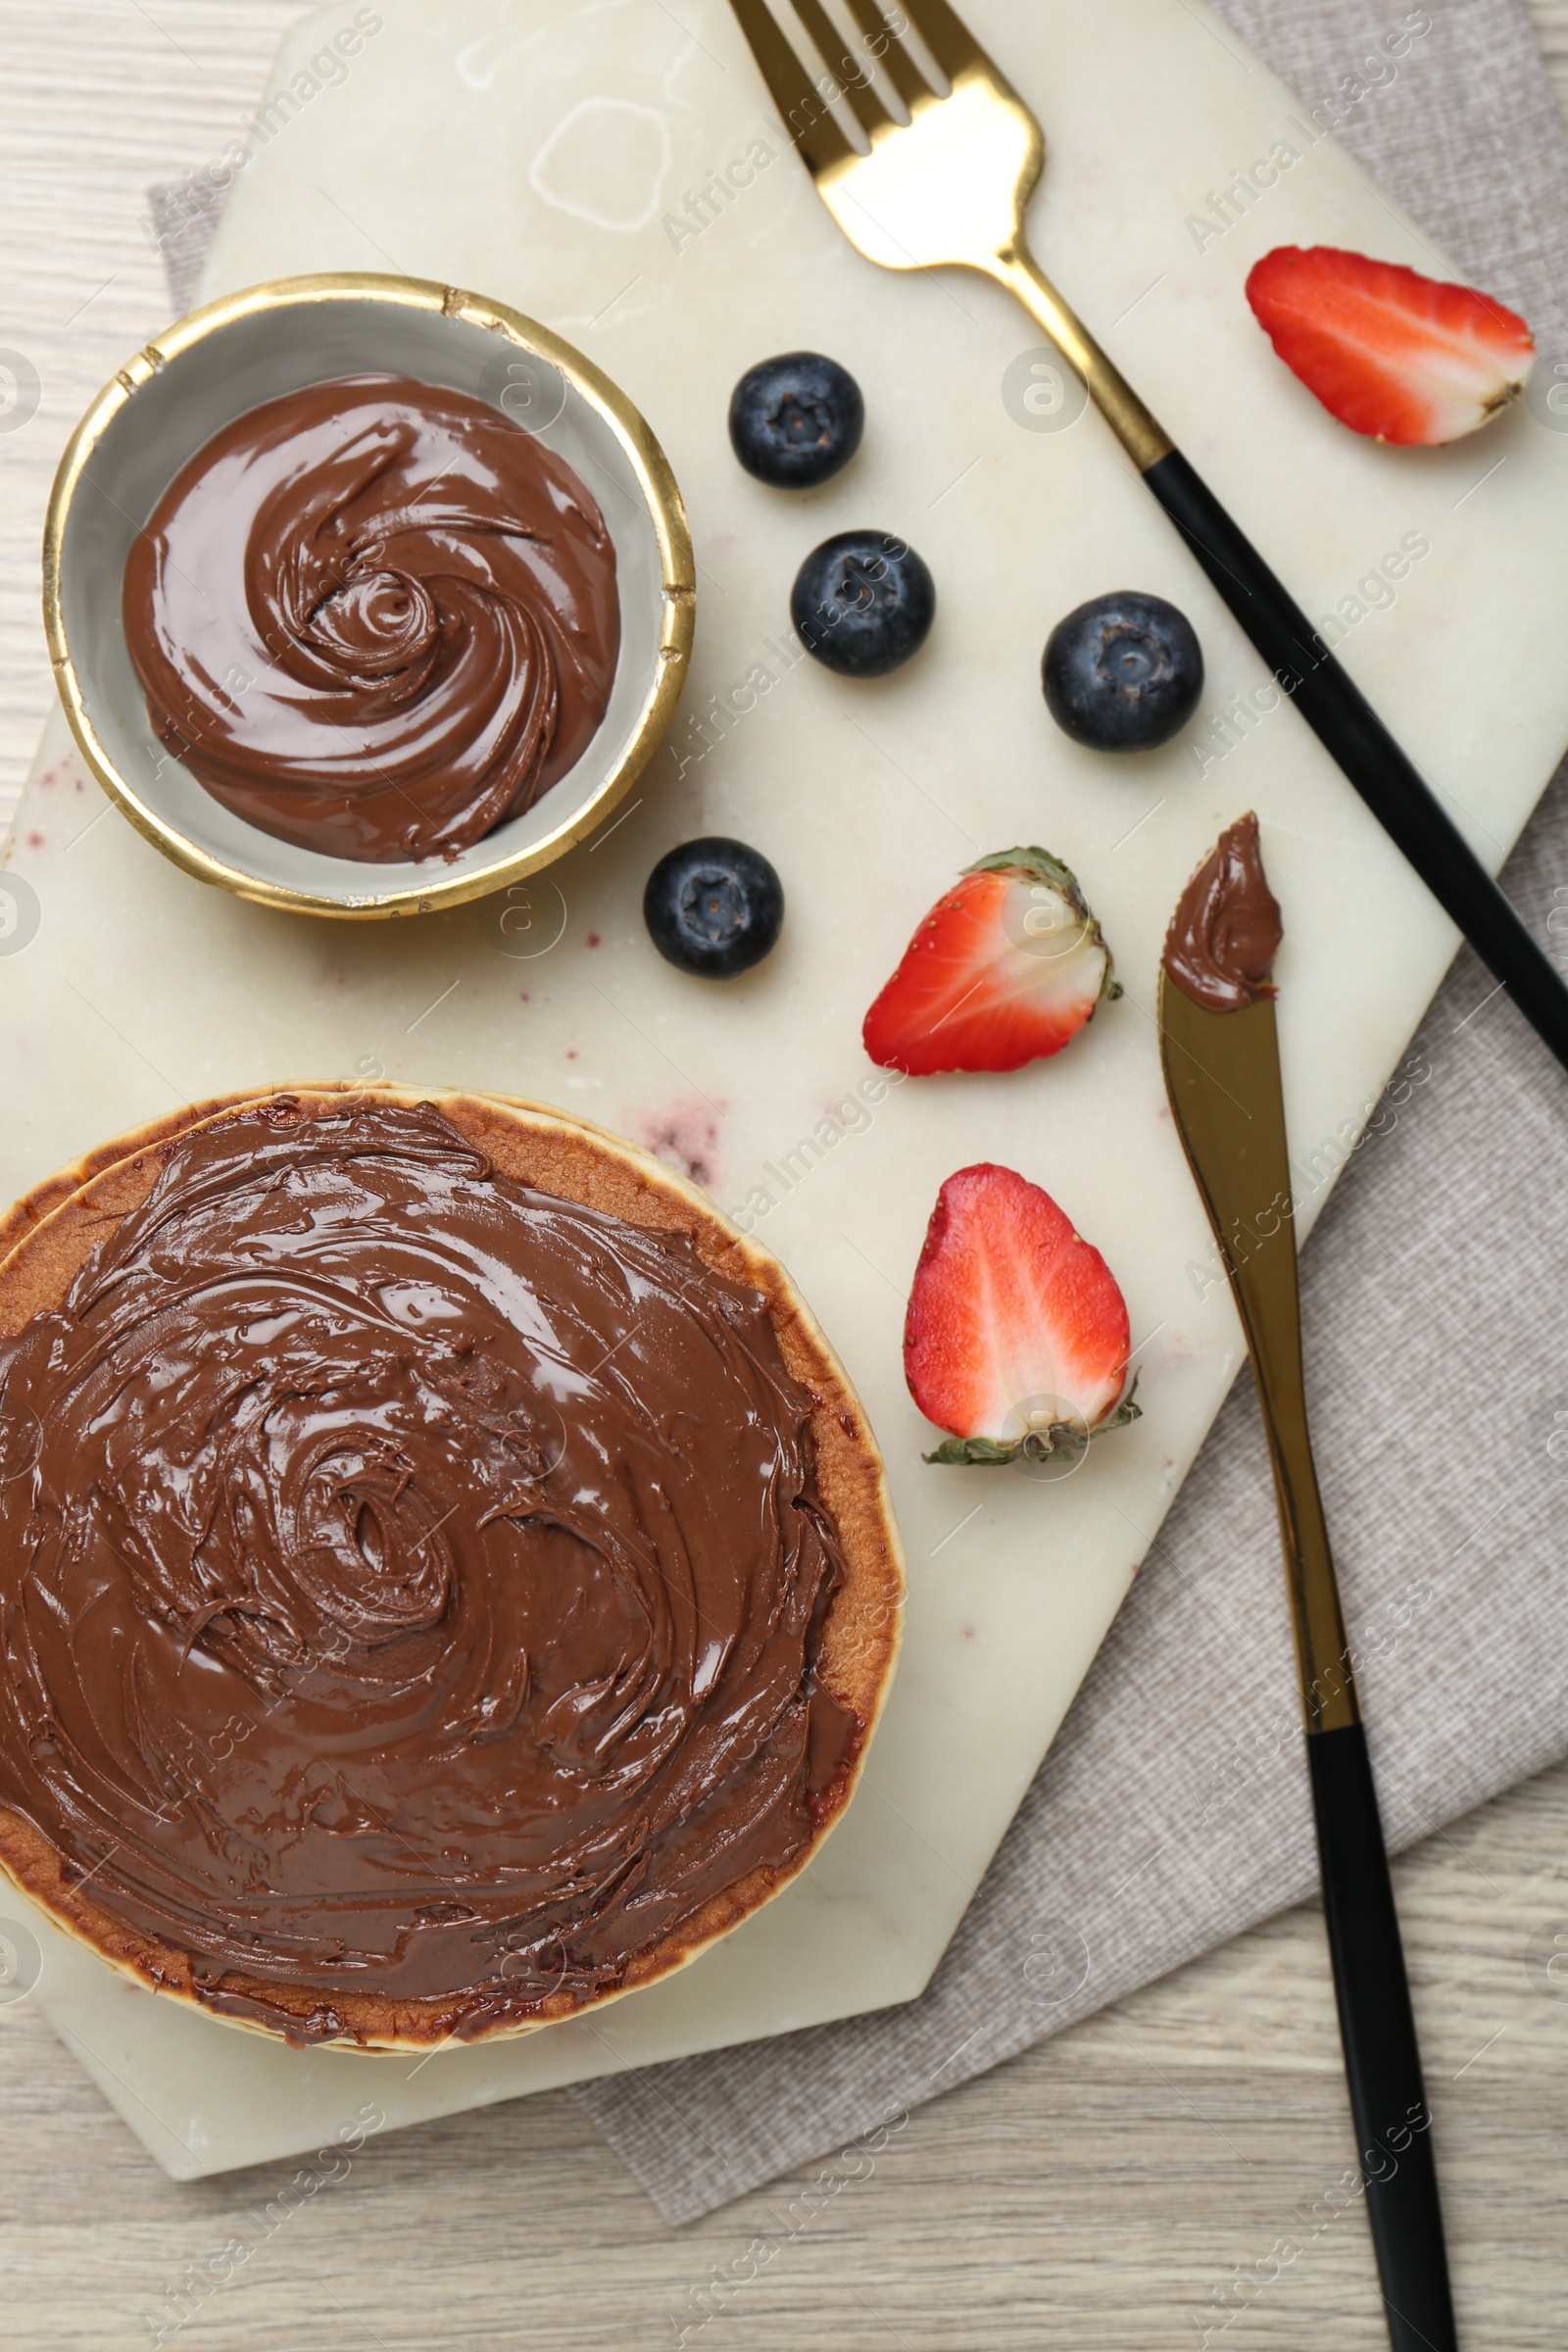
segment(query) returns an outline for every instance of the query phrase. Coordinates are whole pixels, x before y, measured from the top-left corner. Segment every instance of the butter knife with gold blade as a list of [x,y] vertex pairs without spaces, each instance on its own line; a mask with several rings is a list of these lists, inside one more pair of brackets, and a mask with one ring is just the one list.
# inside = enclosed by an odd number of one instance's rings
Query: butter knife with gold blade
[[1270,1450],[1294,1627],[1331,1955],[1360,2165],[1393,2352],[1457,2352],[1431,2124],[1388,1858],[1307,1423],[1291,1186],[1271,966],[1281,936],[1279,911],[1263,874],[1253,814],[1232,826],[1189,885],[1170,927],[1159,983],[1159,1044],[1170,1107],[1227,1270],[1251,1360]]

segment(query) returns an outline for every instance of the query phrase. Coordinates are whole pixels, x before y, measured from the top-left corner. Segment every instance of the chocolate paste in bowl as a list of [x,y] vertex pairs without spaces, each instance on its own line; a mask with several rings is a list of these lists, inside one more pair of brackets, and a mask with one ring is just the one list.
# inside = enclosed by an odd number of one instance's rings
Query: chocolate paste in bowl
[[584,753],[607,710],[621,637],[614,550],[598,503],[571,466],[519,424],[479,399],[391,375],[368,374],[308,385],[239,416],[198,450],[164,495],[126,562],[122,602],[126,643],[157,737],[224,807],[262,830],[305,849],[369,863],[451,858],[533,805]]

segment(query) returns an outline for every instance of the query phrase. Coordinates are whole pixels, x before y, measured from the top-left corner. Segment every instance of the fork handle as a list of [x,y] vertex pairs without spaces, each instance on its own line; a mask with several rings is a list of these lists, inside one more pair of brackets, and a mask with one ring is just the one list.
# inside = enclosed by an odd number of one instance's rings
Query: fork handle
[[1021,237],[998,256],[994,273],[1028,310],[1086,383],[1090,397],[1139,470],[1147,472],[1157,461],[1173,452],[1174,446],[1168,434],[1069,304],[1041,270]]
[[1348,673],[1322,643],[1282,583],[1181,453],[1172,449],[1143,469],[1145,481],[1281,686],[1458,929],[1565,1068],[1568,1064],[1568,984]]
[[1456,2352],[1457,2341],[1428,2108],[1398,1923],[1364,1728],[1359,1722],[1307,1736],[1328,1933],[1361,2174],[1393,2352]]

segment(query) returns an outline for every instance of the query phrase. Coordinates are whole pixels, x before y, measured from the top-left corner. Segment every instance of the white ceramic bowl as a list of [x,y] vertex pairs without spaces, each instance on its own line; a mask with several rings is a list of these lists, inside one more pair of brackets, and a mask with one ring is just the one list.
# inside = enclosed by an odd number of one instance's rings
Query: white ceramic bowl
[[[49,510],[44,546],[44,612],[59,689],[82,754],[105,789],[134,825],[186,871],[250,899],[302,911],[362,918],[422,912],[490,893],[547,865],[598,827],[630,788],[672,716],[690,656],[695,614],[694,565],[683,503],[663,452],[635,407],[587,359],[536,322],[496,303],[430,282],[369,274],[330,274],[266,282],[195,311],[130,361],[95,399],[63,455]],[[484,398],[532,429],[579,471],[596,495],[616,547],[622,645],[608,710],[584,756],[531,808],[448,862],[370,864],[297,848],[258,829],[227,809],[157,742],[125,645],[120,601],[126,554],[176,472],[213,434],[246,410],[311,383],[368,369],[386,371]]]

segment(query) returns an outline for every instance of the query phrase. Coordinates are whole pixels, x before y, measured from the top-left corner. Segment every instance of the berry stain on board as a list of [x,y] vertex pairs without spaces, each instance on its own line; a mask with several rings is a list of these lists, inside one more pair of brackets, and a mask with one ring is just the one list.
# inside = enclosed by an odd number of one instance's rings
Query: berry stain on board
[[721,1106],[694,1094],[639,1121],[637,1140],[660,1160],[705,1190],[711,1190],[720,1178],[717,1154]]

